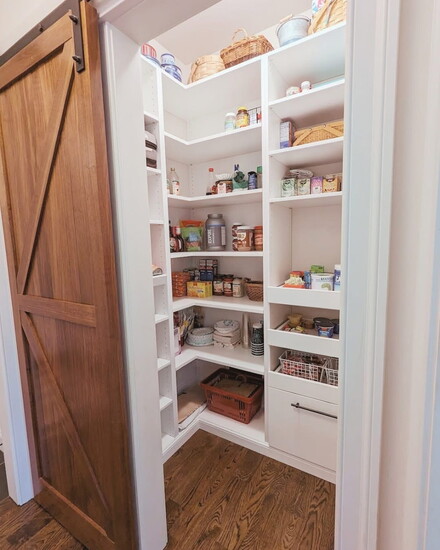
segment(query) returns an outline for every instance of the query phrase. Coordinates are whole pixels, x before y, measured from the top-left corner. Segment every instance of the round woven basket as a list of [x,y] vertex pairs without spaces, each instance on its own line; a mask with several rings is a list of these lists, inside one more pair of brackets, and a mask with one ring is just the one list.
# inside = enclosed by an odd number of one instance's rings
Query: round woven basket
[[311,24],[308,31],[308,34],[312,34],[342,22],[346,20],[346,14],[347,0],[326,0],[325,2],[318,12],[313,16]]
[[263,301],[264,292],[263,291],[263,282],[261,281],[250,281],[246,283],[246,291],[248,298],[252,301],[259,301],[259,302]]
[[208,55],[198,58],[192,65],[191,72],[188,80],[188,84],[192,83],[217,73],[225,69],[224,63],[220,55]]

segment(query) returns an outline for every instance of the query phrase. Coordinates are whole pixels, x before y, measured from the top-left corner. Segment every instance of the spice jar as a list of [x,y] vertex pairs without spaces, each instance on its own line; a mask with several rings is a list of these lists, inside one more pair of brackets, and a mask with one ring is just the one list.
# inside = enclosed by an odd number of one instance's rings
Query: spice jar
[[224,296],[232,297],[233,295],[233,282],[234,278],[233,275],[225,275],[223,279],[223,292]]
[[243,279],[241,278],[235,277],[232,284],[233,293],[233,297],[238,298],[240,298],[244,296],[243,283]]
[[233,251],[237,251],[238,250],[238,246],[237,231],[238,227],[242,226],[242,223],[240,222],[234,222],[232,225],[232,249]]
[[239,107],[237,113],[235,124],[236,129],[237,128],[241,128],[249,126],[250,121],[249,116],[249,114],[246,107]]
[[220,251],[225,250],[226,246],[226,228],[224,219],[222,214],[208,214],[208,218],[205,223],[206,239],[206,250]]
[[213,294],[216,296],[221,296],[224,294],[223,287],[223,279],[220,275],[219,277],[214,278],[213,285]]
[[231,131],[235,129],[236,125],[236,117],[235,113],[231,112],[230,113],[226,113],[224,127],[225,131]]
[[263,226],[255,226],[254,231],[254,240],[255,250],[258,251],[263,251]]
[[239,226],[237,229],[237,251],[249,251],[253,250],[253,240],[254,235],[253,230],[250,226]]

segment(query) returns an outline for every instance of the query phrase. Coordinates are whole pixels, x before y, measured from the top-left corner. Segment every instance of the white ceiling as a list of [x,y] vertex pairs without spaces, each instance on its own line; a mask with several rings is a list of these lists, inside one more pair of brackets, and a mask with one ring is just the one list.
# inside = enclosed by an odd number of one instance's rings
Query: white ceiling
[[287,15],[301,13],[311,8],[311,0],[222,0],[216,4],[156,37],[157,41],[163,45],[167,51],[173,52],[186,64],[192,63],[197,57],[218,51],[231,43],[234,31],[240,27],[244,27],[250,35],[258,33],[276,24]]

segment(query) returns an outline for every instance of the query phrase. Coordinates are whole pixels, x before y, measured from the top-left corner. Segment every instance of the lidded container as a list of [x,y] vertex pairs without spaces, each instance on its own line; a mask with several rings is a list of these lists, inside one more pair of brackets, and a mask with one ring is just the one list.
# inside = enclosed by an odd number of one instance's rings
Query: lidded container
[[258,251],[263,251],[263,226],[259,225],[261,226],[255,226],[254,231],[254,240],[255,250]]
[[226,227],[224,219],[222,214],[208,214],[208,217],[205,223],[206,243],[206,250],[221,251],[226,250]]
[[249,226],[239,226],[237,229],[237,251],[252,251],[254,248],[254,229]]
[[238,108],[237,113],[235,124],[236,129],[237,128],[241,128],[249,126],[250,122],[249,114],[247,108],[242,106]]
[[307,36],[310,24],[310,18],[304,15],[300,15],[296,16],[290,16],[282,20],[281,21],[277,29],[277,34],[280,46],[284,46]]
[[225,122],[224,127],[225,131],[231,131],[235,129],[236,125],[236,117],[235,113],[231,112],[225,114]]

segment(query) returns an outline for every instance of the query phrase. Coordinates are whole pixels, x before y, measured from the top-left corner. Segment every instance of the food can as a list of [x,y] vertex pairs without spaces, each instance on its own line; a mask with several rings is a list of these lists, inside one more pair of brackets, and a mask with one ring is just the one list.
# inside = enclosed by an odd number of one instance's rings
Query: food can
[[334,273],[311,273],[311,290],[325,290],[332,291],[334,283]]

